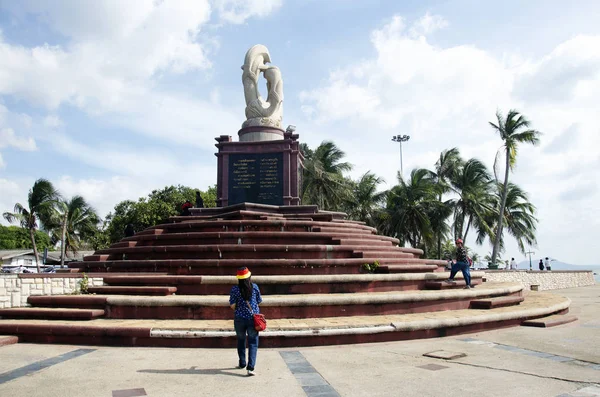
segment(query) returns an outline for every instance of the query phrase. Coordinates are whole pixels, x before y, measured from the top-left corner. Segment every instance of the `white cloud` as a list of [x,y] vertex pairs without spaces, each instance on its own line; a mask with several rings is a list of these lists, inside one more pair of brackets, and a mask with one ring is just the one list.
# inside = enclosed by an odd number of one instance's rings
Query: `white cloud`
[[[27,130],[31,127],[32,123],[31,117],[25,114],[15,114],[8,110],[4,105],[0,104],[0,149],[11,148],[23,151],[33,151],[37,150],[36,141],[30,136],[26,137],[16,133],[14,128],[18,128],[20,130]],[[5,168],[6,164],[0,152],[0,168]]]
[[449,25],[448,21],[441,16],[437,15],[432,15],[427,12],[424,16],[417,20],[413,25],[410,30],[410,34],[414,37],[422,36],[426,36],[438,30],[445,28]]
[[[160,86],[164,77],[185,73],[187,79],[194,81],[193,73],[206,73],[212,66],[209,56],[218,41],[201,30],[209,23],[212,8],[207,0],[179,1],[148,1],[124,2],[107,0],[96,2],[92,5],[77,1],[66,1],[49,3],[30,1],[3,4],[13,15],[22,18],[33,15],[42,24],[66,37],[66,43],[55,44],[51,43],[30,47],[9,43],[0,36],[0,95],[9,95],[53,111],[63,104],[73,105],[91,115],[147,135],[168,141],[208,147],[210,139],[194,140],[199,131],[213,131],[218,127],[235,131],[241,122],[241,117],[215,101],[214,88],[195,93],[193,98],[179,92],[169,92]],[[264,16],[276,9],[281,2],[217,2],[217,11],[224,20],[237,23],[253,16]]]
[[277,9],[282,5],[282,0],[215,0],[214,5],[222,21],[237,24],[243,23],[252,16],[263,17],[271,13]]
[[[15,204],[18,202],[27,207],[27,195],[29,188],[33,184],[33,180],[30,181],[29,179],[16,181],[3,178],[0,178],[0,196],[0,213],[8,212],[12,212]],[[0,219],[0,224],[6,225],[10,224],[2,216]]]
[[44,118],[43,123],[43,125],[50,128],[55,128],[62,127],[64,124],[62,120],[58,116],[54,115],[48,115]]
[[31,137],[27,138],[20,137],[16,136],[14,130],[10,128],[0,129],[0,149],[7,147],[13,147],[25,151],[33,151],[37,149],[35,141]]

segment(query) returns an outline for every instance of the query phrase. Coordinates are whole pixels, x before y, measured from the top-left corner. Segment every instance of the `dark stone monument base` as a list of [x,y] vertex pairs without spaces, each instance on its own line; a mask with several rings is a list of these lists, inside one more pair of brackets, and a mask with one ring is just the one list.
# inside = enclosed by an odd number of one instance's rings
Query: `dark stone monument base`
[[231,136],[223,135],[216,138],[218,151],[217,155],[217,207],[223,207],[246,202],[273,205],[300,205],[301,170],[303,157],[299,149],[298,135],[290,132],[283,132],[283,139],[264,141],[233,142]]

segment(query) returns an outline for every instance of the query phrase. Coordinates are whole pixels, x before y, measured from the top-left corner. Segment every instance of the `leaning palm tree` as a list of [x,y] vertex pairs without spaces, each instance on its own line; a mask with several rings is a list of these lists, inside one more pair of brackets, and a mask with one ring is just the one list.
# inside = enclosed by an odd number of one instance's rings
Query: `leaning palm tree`
[[82,196],[77,195],[68,200],[57,200],[45,223],[46,227],[52,232],[54,239],[61,241],[61,267],[64,266],[66,252],[69,251],[76,255],[82,240],[93,235],[100,220],[96,212],[86,201]]
[[540,132],[529,128],[531,122],[516,110],[510,110],[505,119],[500,111],[496,112],[497,124],[489,123],[499,134],[503,142],[503,147],[498,151],[494,167],[494,172],[498,181],[497,167],[499,164],[499,159],[502,154],[505,156],[505,171],[502,194],[499,211],[494,243],[491,260],[495,263],[498,253],[502,237],[504,216],[504,210],[507,198],[509,178],[509,174],[516,164],[517,153],[519,144],[526,143],[537,145],[539,141]]
[[478,231],[481,230],[490,233],[488,221],[486,217],[493,209],[492,179],[486,166],[480,161],[476,159],[470,159],[463,164],[455,173],[452,177],[451,182],[452,189],[459,196],[454,202],[454,237],[466,240],[470,227],[475,226]]
[[[517,242],[518,247],[520,252],[525,254],[525,246],[535,246],[537,242],[535,236],[537,225],[537,219],[534,214],[536,210],[534,205],[530,203],[527,193],[518,186],[509,182],[506,198],[504,217],[506,228],[509,234],[513,236]],[[503,196],[503,190],[504,186],[499,184],[498,187],[499,196]]]
[[307,147],[303,147],[303,153],[305,153],[302,193],[302,197],[303,203],[317,205],[322,209],[335,210],[340,209],[342,204],[348,197],[351,187],[346,179],[344,178],[343,173],[352,169],[351,163],[341,161],[346,154],[341,150],[331,141],[324,141],[312,153]]
[[[463,161],[460,155],[459,149],[455,147],[455,148],[445,150],[441,152],[439,158],[435,164],[435,177],[437,181],[438,195],[438,200],[442,203],[442,195],[450,190],[449,180],[456,174],[459,167],[462,165]],[[436,222],[434,229],[437,236],[437,253],[438,259],[441,259],[442,252],[441,249],[441,245],[442,237],[446,237],[447,230],[448,228],[444,218],[442,222]]]
[[28,208],[19,203],[15,204],[13,212],[7,212],[3,213],[3,217],[10,223],[18,222],[20,226],[29,231],[29,233],[36,260],[37,271],[40,272],[40,260],[35,239],[35,232],[38,227],[38,219],[47,215],[59,196],[58,192],[54,188],[50,181],[43,179],[38,179],[30,190],[28,196]]

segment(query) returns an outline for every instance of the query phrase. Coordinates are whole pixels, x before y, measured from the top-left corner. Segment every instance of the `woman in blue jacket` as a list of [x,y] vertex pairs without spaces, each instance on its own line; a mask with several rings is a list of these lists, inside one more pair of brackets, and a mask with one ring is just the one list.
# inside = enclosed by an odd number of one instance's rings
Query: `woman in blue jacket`
[[[251,282],[251,273],[247,267],[243,267],[238,269],[236,276],[238,280],[238,285],[232,287],[229,300],[230,306],[235,312],[234,321],[234,326],[237,338],[237,348],[239,359],[238,368],[246,368],[248,376],[254,376],[254,372],[259,341],[259,337],[254,325],[253,314],[260,314],[259,305],[262,301],[260,291],[257,285]],[[246,363],[246,337],[248,342],[248,360]]]

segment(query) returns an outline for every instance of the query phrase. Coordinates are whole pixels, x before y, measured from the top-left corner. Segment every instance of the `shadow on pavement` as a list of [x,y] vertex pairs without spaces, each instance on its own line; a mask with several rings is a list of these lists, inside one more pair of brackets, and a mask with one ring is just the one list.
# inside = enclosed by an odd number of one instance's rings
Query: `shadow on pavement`
[[178,374],[201,375],[224,375],[238,377],[247,377],[245,370],[241,370],[236,368],[228,368],[206,369],[200,369],[195,366],[188,369],[144,369],[136,371],[142,373],[165,374]]

